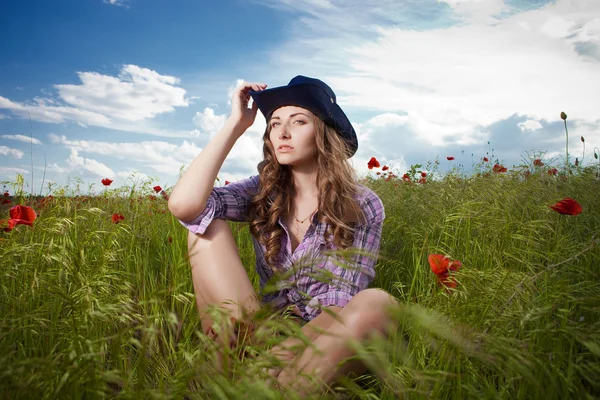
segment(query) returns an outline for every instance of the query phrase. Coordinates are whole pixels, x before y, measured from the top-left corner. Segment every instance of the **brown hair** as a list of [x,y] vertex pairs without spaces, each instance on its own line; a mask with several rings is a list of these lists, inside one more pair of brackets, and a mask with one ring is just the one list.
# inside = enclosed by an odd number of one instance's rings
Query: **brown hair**
[[[317,159],[318,170],[316,183],[319,191],[319,204],[317,214],[318,220],[329,224],[325,239],[329,243],[333,242],[338,249],[346,249],[352,245],[356,224],[366,223],[366,218],[355,196],[359,188],[356,175],[348,160],[350,150],[347,144],[335,130],[314,115],[315,137],[318,150]],[[280,250],[281,236],[286,233],[278,223],[279,217],[291,214],[292,200],[295,196],[295,192],[291,166],[278,164],[273,146],[269,138],[271,128],[268,122],[263,138],[263,152],[264,158],[258,165],[260,187],[249,207],[251,219],[250,230],[260,243],[266,246],[265,260],[272,270],[277,270],[277,258]]]

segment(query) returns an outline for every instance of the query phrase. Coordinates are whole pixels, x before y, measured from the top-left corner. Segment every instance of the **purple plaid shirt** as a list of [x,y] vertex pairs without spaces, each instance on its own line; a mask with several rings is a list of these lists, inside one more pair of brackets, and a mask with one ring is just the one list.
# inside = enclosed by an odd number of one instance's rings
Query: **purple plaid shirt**
[[[266,248],[253,237],[256,260],[256,270],[259,276],[263,303],[269,302],[276,308],[294,305],[298,307],[304,320],[309,321],[321,313],[321,307],[332,306],[344,307],[356,293],[368,287],[375,276],[375,266],[379,252],[382,227],[385,216],[384,207],[379,197],[369,188],[359,184],[360,192],[356,197],[368,221],[366,225],[357,225],[354,234],[353,248],[360,251],[360,254],[348,254],[340,258],[330,252],[338,249],[333,243],[326,244],[324,235],[329,224],[319,222],[315,213],[303,239],[292,254],[289,232],[282,218],[278,219],[286,234],[282,236],[279,260],[280,271],[274,280],[274,273],[266,263],[264,256]],[[214,218],[239,222],[246,220],[249,203],[259,187],[259,175],[248,178],[220,187],[214,187],[207,201],[206,207],[200,215],[190,222],[180,221],[191,232],[203,234]],[[262,293],[266,285],[275,282],[276,290],[266,293]]]

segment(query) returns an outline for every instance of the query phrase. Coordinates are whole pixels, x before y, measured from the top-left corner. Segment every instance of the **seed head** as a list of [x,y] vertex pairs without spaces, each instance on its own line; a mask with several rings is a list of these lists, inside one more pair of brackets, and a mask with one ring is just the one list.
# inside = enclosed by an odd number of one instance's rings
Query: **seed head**
[[561,112],[560,117],[562,118],[560,119],[566,120],[567,118],[567,114],[565,112]]
[[585,143],[585,140],[583,136],[581,136],[581,139],[580,137],[582,143]]

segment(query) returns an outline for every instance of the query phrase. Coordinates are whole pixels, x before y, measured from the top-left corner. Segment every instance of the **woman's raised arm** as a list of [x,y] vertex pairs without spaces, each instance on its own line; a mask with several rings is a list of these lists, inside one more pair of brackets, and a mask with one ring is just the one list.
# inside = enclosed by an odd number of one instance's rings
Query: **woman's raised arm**
[[172,192],[168,204],[170,212],[177,218],[184,221],[189,221],[196,217],[204,210],[208,198],[213,188],[216,177],[224,161],[237,140],[254,122],[257,112],[256,103],[248,109],[249,90],[260,91],[266,88],[265,84],[243,82],[234,92],[232,98],[232,113],[220,130],[193,161],[180,178]]

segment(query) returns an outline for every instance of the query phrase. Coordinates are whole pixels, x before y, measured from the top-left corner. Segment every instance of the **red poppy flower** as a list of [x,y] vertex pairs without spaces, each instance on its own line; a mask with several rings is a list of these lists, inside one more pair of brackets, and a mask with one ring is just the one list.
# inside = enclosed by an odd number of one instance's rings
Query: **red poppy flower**
[[487,157],[483,157],[483,161],[485,162],[489,162],[489,159]]
[[10,204],[11,202],[11,200],[9,199],[2,199],[1,203],[4,204]]
[[112,215],[112,222],[114,223],[118,223],[123,220],[124,220],[124,216],[123,215],[119,213],[116,213]]
[[424,177],[428,176],[427,175],[427,173],[423,171],[422,173],[421,171],[421,176]]
[[154,195],[150,195],[147,197],[151,200],[155,200],[158,198]]
[[503,173],[507,172],[507,168],[506,168],[500,164],[495,164],[493,167],[493,171],[496,173]]
[[226,180],[225,183],[225,185],[227,185],[231,183],[231,182]]
[[410,174],[406,173],[402,176],[402,180],[406,182],[410,182],[411,180]]
[[456,158],[452,156],[448,156],[447,159],[449,161],[451,161],[455,159]]
[[423,184],[425,184],[427,181],[427,179],[423,177],[419,179],[418,183]]
[[10,196],[9,192],[5,192],[3,193],[4,197],[9,197]]
[[371,158],[368,163],[368,167],[369,169],[378,168],[380,167],[380,163],[379,162],[375,157],[371,157]]
[[105,178],[101,180],[101,183],[105,186],[110,186],[113,181],[114,180],[107,179],[109,178]]
[[385,164],[382,168],[382,171],[385,171],[389,169],[390,168],[386,165]]
[[167,192],[163,190],[160,194],[161,194],[161,197],[164,197],[162,198],[168,201],[169,200],[169,196]]
[[583,211],[582,207],[578,202],[571,198],[566,198],[553,205],[549,206],[550,208],[559,213],[565,215],[578,215]]
[[441,254],[431,254],[427,257],[432,271],[437,277],[438,281],[438,284],[448,287],[456,288],[457,284],[456,281],[449,276],[451,272],[458,271],[462,267],[462,263],[459,261],[451,261],[450,258]]
[[163,189],[162,190],[161,186],[157,186],[159,185],[155,186],[154,185],[153,189],[156,193],[160,193]]
[[544,166],[544,164],[541,159],[536,159],[533,161],[533,165],[536,166]]
[[558,170],[555,168],[550,169],[548,170],[548,174],[552,175],[556,175],[558,174]]
[[4,220],[0,221],[1,224],[7,223],[7,227],[3,227],[6,232],[10,231],[17,225],[22,224],[26,225],[31,226],[37,217],[36,212],[29,206],[18,205],[13,207],[9,210],[10,218],[9,220]]

